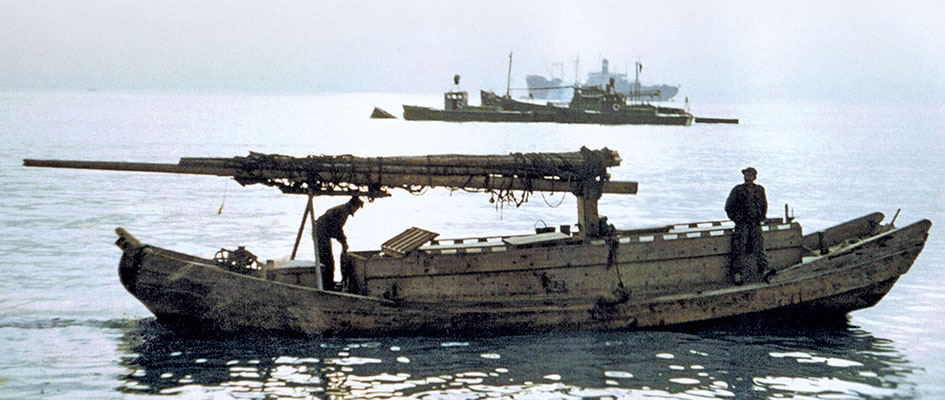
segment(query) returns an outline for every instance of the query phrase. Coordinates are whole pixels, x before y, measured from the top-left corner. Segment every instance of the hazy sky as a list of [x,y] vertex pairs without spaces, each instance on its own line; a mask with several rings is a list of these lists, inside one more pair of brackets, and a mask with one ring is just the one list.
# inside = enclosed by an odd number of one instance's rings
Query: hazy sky
[[642,61],[644,82],[682,85],[682,94],[698,100],[822,99],[844,101],[945,101],[945,1],[755,1],[733,2],[689,1],[593,1],[576,3],[552,1],[385,1],[381,2],[245,1],[88,1],[0,0],[0,90],[141,90],[324,92],[438,92],[450,88],[453,74],[462,74],[462,87],[474,93],[478,88],[505,91],[509,52],[513,50],[512,87],[523,87],[525,74],[550,74],[552,63],[563,62],[569,80],[574,73],[574,59],[579,57],[581,74],[600,69],[600,57],[609,57],[612,69],[632,72],[633,61]]

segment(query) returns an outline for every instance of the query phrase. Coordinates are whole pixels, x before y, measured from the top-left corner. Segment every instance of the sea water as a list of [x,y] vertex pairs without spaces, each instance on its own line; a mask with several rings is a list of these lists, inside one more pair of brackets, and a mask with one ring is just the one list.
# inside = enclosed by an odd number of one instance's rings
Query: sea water
[[[345,94],[201,94],[88,92],[84,93],[0,93],[0,398],[284,398],[825,398],[945,398],[945,273],[941,272],[945,255],[945,109],[942,105],[773,103],[757,104],[693,104],[694,115],[741,119],[738,125],[696,125],[685,127],[423,122],[368,119],[375,105],[399,116],[401,104],[440,106],[441,95]],[[745,166],[755,166],[769,197],[769,217],[782,217],[785,203],[807,233],[878,210],[901,226],[927,217],[934,222],[927,245],[912,268],[877,306],[851,313],[842,326],[710,326],[690,331],[598,332],[450,337],[299,338],[245,334],[210,337],[169,331],[123,288],[118,279],[114,228],[123,227],[146,243],[208,257],[221,248],[245,246],[262,259],[284,259],[290,254],[307,200],[258,185],[246,186],[218,177],[28,168],[22,166],[23,158],[158,162],[176,163],[180,157],[228,157],[258,152],[302,156],[310,154],[353,154],[363,156],[577,151],[583,146],[617,150],[623,161],[611,178],[640,182],[638,195],[604,195],[599,211],[620,229],[724,219],[723,202]],[[534,228],[576,223],[576,204],[572,195],[533,193],[523,205],[490,201],[490,194],[433,189],[418,193],[399,192],[367,204],[345,226],[352,250],[373,249],[412,225],[440,233],[442,238],[534,232]],[[346,199],[317,198],[316,209],[321,211]],[[305,239],[299,258],[310,258],[314,247]]]

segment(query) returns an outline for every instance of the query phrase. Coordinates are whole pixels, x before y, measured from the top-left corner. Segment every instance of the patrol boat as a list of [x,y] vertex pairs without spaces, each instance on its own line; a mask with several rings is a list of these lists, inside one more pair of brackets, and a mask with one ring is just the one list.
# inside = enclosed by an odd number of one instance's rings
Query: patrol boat
[[570,153],[514,153],[506,155],[435,155],[420,157],[291,156],[258,154],[229,158],[182,158],[177,164],[46,160],[23,160],[27,166],[230,176],[243,185],[261,184],[310,198],[304,216],[314,218],[313,196],[336,195],[381,199],[395,189],[415,190],[436,187],[485,192],[502,200],[537,191],[568,191],[577,197],[577,229],[565,226],[512,235],[499,234],[463,239],[440,239],[437,233],[411,226],[375,250],[349,252],[342,257],[344,284],[340,291],[325,290],[316,264],[260,262],[248,249],[222,250],[212,257],[189,255],[145,243],[119,227],[117,244],[122,252],[118,271],[122,284],[160,320],[175,325],[219,331],[263,330],[309,335],[466,334],[591,329],[650,329],[743,316],[803,316],[807,319],[835,317],[876,304],[909,269],[926,242],[931,222],[924,219],[902,227],[882,223],[883,215],[875,212],[807,235],[793,218],[773,218],[763,221],[764,243],[774,276],[749,276],[743,285],[734,284],[728,268],[733,223],[727,221],[690,222],[643,229],[616,229],[598,214],[597,202],[603,194],[635,195],[637,183],[612,181],[606,169],[621,162],[616,151],[583,149]]
[[666,125],[689,126],[695,117],[684,109],[656,106],[640,103],[628,103],[626,95],[615,91],[612,84],[605,89],[596,86],[586,87],[575,87],[572,99],[567,106],[558,106],[551,103],[543,105],[515,100],[508,96],[499,96],[489,91],[481,91],[481,106],[469,106],[467,92],[457,90],[444,93],[444,110],[408,105],[404,105],[404,119],[409,120],[429,120],[459,122],[546,122],[580,124],[623,125],[631,124]]

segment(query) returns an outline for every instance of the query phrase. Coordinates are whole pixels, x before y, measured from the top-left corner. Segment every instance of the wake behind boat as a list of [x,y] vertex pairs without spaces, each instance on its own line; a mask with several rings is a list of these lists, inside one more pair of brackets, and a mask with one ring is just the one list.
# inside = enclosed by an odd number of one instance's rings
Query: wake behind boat
[[183,322],[209,329],[227,331],[259,329],[316,335],[381,335],[412,332],[457,334],[561,330],[652,328],[757,314],[821,316],[838,316],[876,304],[909,269],[924,246],[931,223],[925,219],[900,228],[881,223],[884,215],[876,212],[806,236],[793,218],[766,219],[763,224],[764,242],[773,274],[750,276],[745,284],[735,285],[728,267],[733,225],[727,221],[685,223],[642,229],[617,230],[598,214],[597,203],[602,194],[636,194],[635,182],[611,181],[606,169],[620,164],[619,154],[608,149],[569,153],[534,153],[485,156],[450,155],[415,157],[310,156],[303,158],[252,153],[249,157],[219,158],[183,158],[176,164],[43,160],[23,160],[26,166],[233,176],[241,184],[265,184],[293,194],[316,195],[339,195],[382,199],[393,189],[416,190],[422,186],[482,191],[508,201],[513,191],[569,191],[578,198],[576,231],[569,226],[515,235],[501,234],[450,240],[438,239],[437,233],[411,226],[375,250],[349,252],[342,256],[344,286],[338,291],[326,290],[331,283],[321,281],[317,264],[260,262],[248,250],[222,251],[215,258],[197,257],[146,244],[119,227],[117,244],[122,250],[119,273],[123,285],[162,321]]

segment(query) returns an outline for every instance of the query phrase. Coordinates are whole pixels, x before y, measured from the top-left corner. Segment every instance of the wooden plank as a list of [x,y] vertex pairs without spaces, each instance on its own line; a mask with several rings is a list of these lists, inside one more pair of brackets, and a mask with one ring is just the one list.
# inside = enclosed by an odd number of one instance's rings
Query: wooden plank
[[560,232],[547,232],[549,233],[544,233],[532,235],[511,237],[503,239],[503,242],[508,245],[515,246],[522,246],[540,244],[545,244],[559,242],[571,239],[571,236]]
[[870,235],[879,225],[885,216],[881,213],[876,212],[830,227],[822,231],[814,232],[803,237],[803,246],[811,250],[820,250],[824,252],[827,248],[851,239],[861,238]]
[[424,244],[436,237],[440,234],[415,227],[411,227],[382,244],[382,251],[389,256],[396,258],[402,258],[407,254],[419,248]]

